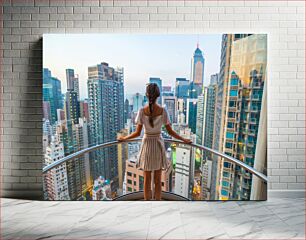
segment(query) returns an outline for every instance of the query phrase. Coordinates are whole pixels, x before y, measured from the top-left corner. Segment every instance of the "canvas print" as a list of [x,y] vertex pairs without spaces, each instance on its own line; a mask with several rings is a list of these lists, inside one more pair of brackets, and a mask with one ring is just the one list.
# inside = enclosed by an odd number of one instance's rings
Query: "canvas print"
[[267,34],[43,34],[43,164],[42,175],[45,200],[122,200],[166,200],[171,201],[206,200],[267,200]]

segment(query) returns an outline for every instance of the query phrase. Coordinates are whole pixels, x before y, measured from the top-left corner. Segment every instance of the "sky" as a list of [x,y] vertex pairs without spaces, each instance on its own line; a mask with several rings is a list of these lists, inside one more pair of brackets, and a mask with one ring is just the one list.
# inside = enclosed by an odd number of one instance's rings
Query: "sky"
[[204,74],[204,85],[208,85],[211,75],[219,72],[219,68],[221,48],[221,34],[217,35],[209,34],[204,35],[178,34],[115,34],[111,33],[103,34],[43,34],[43,67],[51,70],[52,76],[61,80],[62,92],[66,92],[66,82],[65,69],[70,68],[74,69],[75,74],[79,74],[80,94],[81,99],[87,97],[87,84],[88,66],[96,65],[106,61],[112,67],[124,67],[124,87],[125,95],[128,96],[138,92],[143,94],[145,91],[145,85],[149,80],[150,77],[160,77],[164,86],[175,86],[175,78],[180,77],[190,79],[191,71],[191,59],[198,43],[205,59]]

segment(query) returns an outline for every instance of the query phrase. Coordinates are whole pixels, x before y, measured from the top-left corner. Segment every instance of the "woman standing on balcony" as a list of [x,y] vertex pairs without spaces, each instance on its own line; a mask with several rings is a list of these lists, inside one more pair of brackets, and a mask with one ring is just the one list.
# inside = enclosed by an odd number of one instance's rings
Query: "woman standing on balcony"
[[118,141],[122,141],[134,138],[139,137],[144,125],[144,135],[138,157],[136,166],[144,170],[144,200],[151,200],[152,193],[151,192],[151,174],[154,170],[155,200],[161,200],[161,175],[162,169],[167,169],[168,167],[166,156],[166,151],[161,133],[162,125],[165,125],[168,133],[172,136],[187,143],[193,142],[180,136],[172,129],[167,110],[156,103],[157,98],[160,96],[160,91],[158,85],[155,83],[149,83],[146,88],[146,95],[150,103],[139,110],[135,120],[136,124],[137,124],[136,131],[125,137],[122,136],[118,138]]

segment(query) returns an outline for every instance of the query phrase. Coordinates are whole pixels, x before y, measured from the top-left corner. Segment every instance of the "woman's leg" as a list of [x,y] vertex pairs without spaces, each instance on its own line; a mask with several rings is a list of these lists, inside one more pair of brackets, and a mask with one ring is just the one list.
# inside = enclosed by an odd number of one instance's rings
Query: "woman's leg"
[[151,171],[144,171],[144,200],[151,200],[151,195],[152,197],[151,192]]
[[161,174],[162,170],[161,169],[159,170],[155,170],[154,174],[154,178],[155,192],[155,200],[161,200]]

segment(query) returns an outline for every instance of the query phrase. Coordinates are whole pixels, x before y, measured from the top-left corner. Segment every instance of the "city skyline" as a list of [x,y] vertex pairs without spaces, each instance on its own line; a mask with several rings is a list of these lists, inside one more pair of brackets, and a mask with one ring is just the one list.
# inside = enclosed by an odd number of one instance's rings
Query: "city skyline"
[[[164,86],[169,85],[174,87],[175,79],[181,77],[191,79],[191,60],[198,43],[206,60],[204,72],[204,85],[208,85],[211,74],[219,72],[220,53],[221,41],[221,35],[189,35],[173,34],[153,35],[103,34],[44,34],[43,55],[44,60],[43,65],[51,70],[53,76],[60,80],[63,91],[65,92],[67,88],[66,77],[66,69],[74,69],[75,73],[79,76],[80,94],[81,99],[87,98],[87,92],[86,88],[88,76],[88,67],[102,62],[106,62],[115,67],[123,67],[125,80],[125,96],[130,97],[130,94],[138,92],[144,94],[145,88],[145,83],[149,82],[149,77],[154,77],[161,78]],[[147,56],[148,61],[142,60]],[[102,46],[100,50],[97,46]]]
[[[266,112],[266,94],[267,34],[223,34],[220,49],[220,72],[216,71],[204,80],[207,58],[197,43],[190,60],[190,76],[174,76],[175,87],[160,76],[150,74],[142,86],[149,82],[157,84],[161,92],[158,102],[168,111],[173,131],[199,145],[195,147],[165,143],[167,151],[167,160],[172,163],[169,171],[164,172],[164,189],[188,199],[197,200],[266,199],[265,185],[252,180],[251,169],[241,169],[241,165],[228,158],[218,156],[206,151],[202,152],[201,146],[214,149],[251,167],[258,166],[265,172],[266,166],[265,146],[266,130],[265,116]],[[124,65],[104,61],[88,65],[86,81],[82,80],[79,70],[71,65],[64,70],[65,74],[60,81],[44,61],[43,76],[43,129],[44,167],[82,149],[113,141],[119,136],[126,136],[135,131],[136,121],[140,109],[149,101],[141,92],[128,90],[133,96],[132,102],[128,100],[124,89],[128,85],[124,72]],[[44,175],[45,199],[109,200],[125,194],[140,191],[143,187],[143,171],[133,164],[134,158],[140,152],[139,145],[124,147],[112,145],[95,150],[59,165]],[[179,58],[174,65],[165,58],[153,67],[159,67],[160,71],[169,70],[170,76],[173,65],[177,69],[183,61]],[[153,57],[145,51],[143,63],[154,62]],[[169,140],[174,136],[163,128],[161,132],[162,137]],[[89,94],[86,100],[82,99],[81,89]],[[143,72],[142,65],[138,64],[136,70]],[[80,83],[86,83],[83,87]]]

